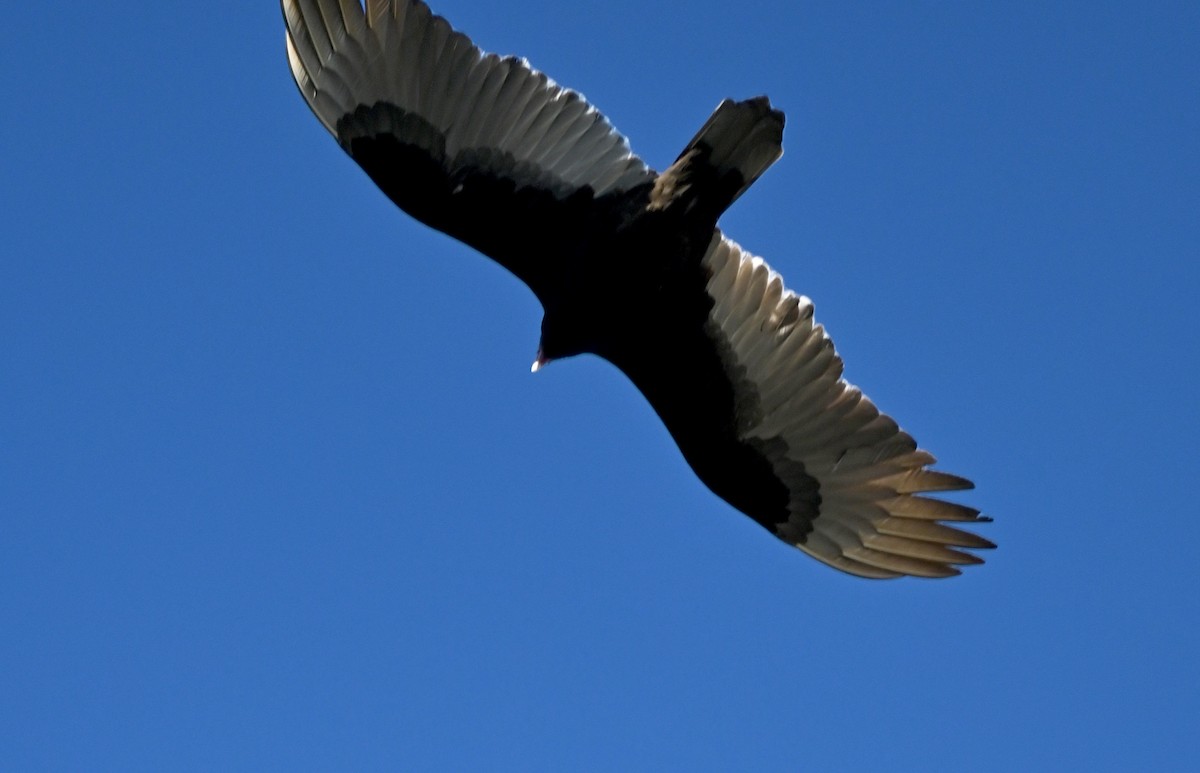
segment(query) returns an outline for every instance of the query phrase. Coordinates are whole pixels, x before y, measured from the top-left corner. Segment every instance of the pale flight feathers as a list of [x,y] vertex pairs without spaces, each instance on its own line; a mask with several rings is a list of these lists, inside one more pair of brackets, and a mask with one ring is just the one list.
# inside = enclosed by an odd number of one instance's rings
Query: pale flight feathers
[[654,174],[631,151],[627,141],[578,93],[561,87],[521,59],[485,54],[422,3],[403,0],[368,2],[366,13],[356,0],[283,0],[289,61],[300,91],[325,128],[337,136],[337,122],[359,106],[385,102],[421,117],[443,136],[451,173],[464,164],[483,165],[488,171],[513,177],[518,184],[545,183],[549,175],[563,195],[587,185],[598,195],[624,190],[652,180]]
[[[750,417],[739,429],[742,439],[759,441],[781,480],[796,479],[790,522],[776,526],[777,536],[819,560],[855,575],[878,578],[912,575],[936,578],[960,573],[954,565],[981,563],[980,558],[953,548],[989,548],[991,542],[937,521],[981,521],[975,509],[922,496],[920,492],[968,489],[973,484],[962,478],[926,468],[936,461],[856,388],[841,378],[843,364],[822,326],[814,324],[812,301],[785,289],[780,277],[763,262],[717,232],[703,261],[711,277],[707,288],[715,303],[709,318],[714,337],[722,341],[732,380],[752,403],[743,414]],[[800,496],[804,474],[820,482],[819,516],[812,511],[811,501]]]

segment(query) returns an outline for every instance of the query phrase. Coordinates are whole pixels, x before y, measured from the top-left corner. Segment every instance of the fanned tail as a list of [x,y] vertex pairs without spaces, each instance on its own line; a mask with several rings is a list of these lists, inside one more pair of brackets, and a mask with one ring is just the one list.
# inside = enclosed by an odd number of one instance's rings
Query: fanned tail
[[665,209],[682,205],[689,210],[699,207],[715,221],[762,173],[782,155],[783,112],[773,109],[765,96],[742,101],[724,100],[688,144],[675,162],[657,179],[650,209]]

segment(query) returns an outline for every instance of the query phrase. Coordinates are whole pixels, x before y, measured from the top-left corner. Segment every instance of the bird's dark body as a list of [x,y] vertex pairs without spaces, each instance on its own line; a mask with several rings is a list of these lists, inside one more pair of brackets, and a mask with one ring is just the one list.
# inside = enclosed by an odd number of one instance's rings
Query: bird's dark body
[[[420,143],[400,143],[393,133],[378,132],[380,124],[425,123],[395,106],[380,103],[346,116],[338,125],[338,141],[390,199],[411,216],[466,243],[499,262],[531,287],[545,308],[541,345],[550,359],[591,352],[612,362],[644,394],[675,440],[692,469],[713,492],[770,530],[788,518],[789,492],[759,449],[738,439],[737,378],[721,355],[723,344],[708,322],[713,300],[705,290],[708,280],[702,261],[720,213],[741,186],[741,180],[724,180],[703,207],[686,194],[671,202],[656,202],[652,183],[596,198],[587,186],[559,198],[550,186],[516,185],[511,179],[470,166],[458,175],[448,170],[444,136],[427,123],[419,128]],[[700,190],[706,181],[689,178],[688,190]]]

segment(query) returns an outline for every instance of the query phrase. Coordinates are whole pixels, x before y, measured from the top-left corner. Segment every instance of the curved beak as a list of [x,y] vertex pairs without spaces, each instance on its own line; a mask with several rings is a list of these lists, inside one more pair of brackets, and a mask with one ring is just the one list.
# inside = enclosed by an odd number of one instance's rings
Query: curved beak
[[534,361],[531,366],[531,373],[536,373],[551,361],[545,356],[541,347],[539,347]]

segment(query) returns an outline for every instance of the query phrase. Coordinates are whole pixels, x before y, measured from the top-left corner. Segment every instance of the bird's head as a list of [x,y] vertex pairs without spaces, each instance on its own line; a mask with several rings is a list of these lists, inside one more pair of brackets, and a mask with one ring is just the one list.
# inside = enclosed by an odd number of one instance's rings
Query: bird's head
[[579,307],[568,306],[548,307],[542,319],[540,341],[536,357],[531,368],[531,372],[536,372],[552,361],[578,355],[595,349],[591,329],[593,316],[584,311]]

